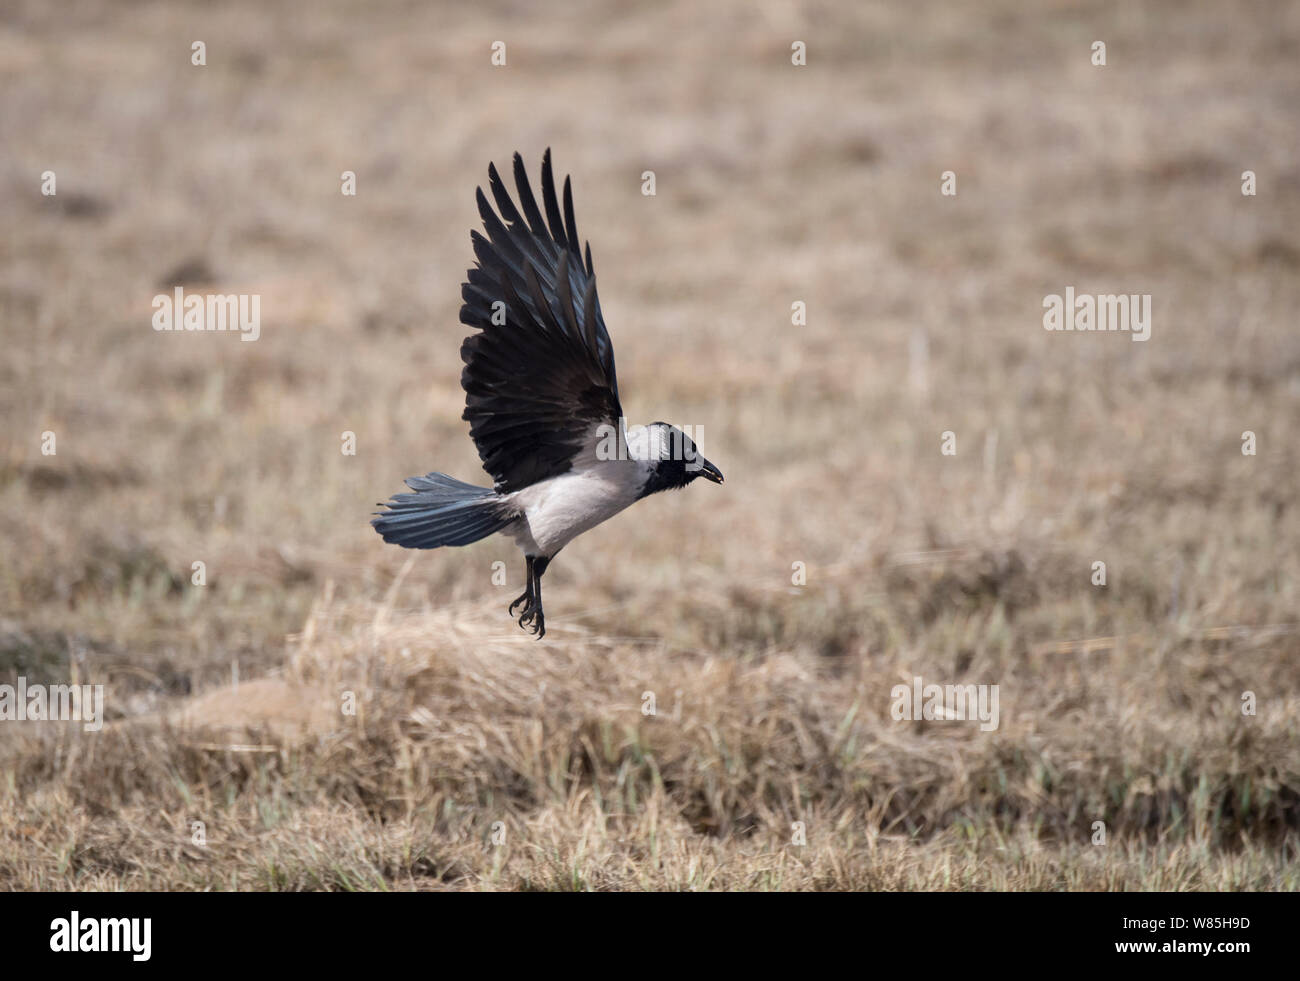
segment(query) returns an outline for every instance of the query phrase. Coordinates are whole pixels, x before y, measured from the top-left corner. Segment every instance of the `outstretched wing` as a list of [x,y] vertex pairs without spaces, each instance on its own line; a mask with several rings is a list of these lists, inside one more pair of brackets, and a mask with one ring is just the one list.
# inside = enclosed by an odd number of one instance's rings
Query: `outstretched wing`
[[520,155],[514,155],[514,173],[522,215],[511,199],[493,164],[489,166],[490,188],[501,216],[493,211],[480,187],[476,198],[487,236],[471,232],[477,262],[462,289],[461,323],[481,330],[464,340],[462,385],[468,395],[463,418],[471,424],[470,434],[498,492],[511,492],[570,470],[574,457],[593,441],[597,425],[608,424],[618,430],[621,414],[611,342],[600,312],[589,244],[584,265],[580,252],[569,179],[564,180],[563,218],[557,200],[548,148],[541,165],[544,218],[533,195]]

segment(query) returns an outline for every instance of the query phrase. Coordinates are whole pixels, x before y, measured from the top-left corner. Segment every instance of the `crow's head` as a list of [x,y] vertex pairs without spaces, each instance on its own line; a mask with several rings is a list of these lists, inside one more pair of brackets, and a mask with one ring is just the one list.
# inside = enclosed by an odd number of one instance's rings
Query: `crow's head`
[[628,430],[628,441],[633,457],[646,463],[648,474],[641,496],[664,490],[682,488],[700,476],[719,485],[723,482],[723,473],[700,454],[693,440],[681,430],[663,422],[655,422],[638,430]]

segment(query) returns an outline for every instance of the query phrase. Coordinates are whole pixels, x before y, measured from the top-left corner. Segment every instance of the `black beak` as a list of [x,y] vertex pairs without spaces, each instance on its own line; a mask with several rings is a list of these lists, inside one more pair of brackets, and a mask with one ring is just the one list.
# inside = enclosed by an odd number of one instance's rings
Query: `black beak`
[[712,464],[706,460],[702,460],[701,465],[700,475],[709,480],[720,485],[724,482],[724,477],[720,470]]

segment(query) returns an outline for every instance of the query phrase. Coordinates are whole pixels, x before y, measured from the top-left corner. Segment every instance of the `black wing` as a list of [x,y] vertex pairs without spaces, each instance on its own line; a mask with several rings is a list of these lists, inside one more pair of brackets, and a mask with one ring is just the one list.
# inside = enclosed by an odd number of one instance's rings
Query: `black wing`
[[618,429],[621,416],[612,347],[600,310],[589,246],[584,267],[577,234],[569,179],[564,183],[563,218],[558,204],[548,148],[542,165],[542,192],[545,220],[533,195],[520,155],[514,155],[514,172],[522,214],[515,207],[493,164],[489,166],[490,187],[502,218],[493,211],[480,187],[476,198],[488,238],[471,232],[477,262],[462,289],[461,323],[482,330],[464,340],[462,385],[468,395],[463,418],[471,423],[470,434],[498,492],[511,492],[570,470],[574,456],[591,441],[594,427],[606,423]]

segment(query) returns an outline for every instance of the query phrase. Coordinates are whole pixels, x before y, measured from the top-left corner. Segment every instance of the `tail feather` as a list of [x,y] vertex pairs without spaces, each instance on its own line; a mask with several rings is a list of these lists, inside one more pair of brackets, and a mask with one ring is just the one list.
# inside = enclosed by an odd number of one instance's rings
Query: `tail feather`
[[385,506],[390,510],[377,513],[370,523],[385,541],[406,547],[423,549],[470,544],[504,528],[517,517],[503,502],[494,489],[472,486],[440,473],[430,473],[424,476],[408,478],[405,482],[415,493],[397,493]]

